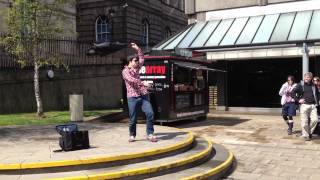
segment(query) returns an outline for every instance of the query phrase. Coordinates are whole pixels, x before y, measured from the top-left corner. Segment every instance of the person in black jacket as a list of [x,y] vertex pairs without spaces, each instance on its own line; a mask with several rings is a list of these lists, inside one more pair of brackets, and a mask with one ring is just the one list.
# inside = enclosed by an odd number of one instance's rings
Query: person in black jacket
[[[300,104],[300,114],[301,120],[302,136],[306,141],[310,141],[312,137],[312,134],[316,126],[318,118],[317,115],[317,107],[319,104],[319,92],[317,88],[312,82],[313,74],[310,72],[304,74],[304,79],[303,83],[298,84],[292,93],[293,98]],[[310,125],[308,122],[310,119]]]

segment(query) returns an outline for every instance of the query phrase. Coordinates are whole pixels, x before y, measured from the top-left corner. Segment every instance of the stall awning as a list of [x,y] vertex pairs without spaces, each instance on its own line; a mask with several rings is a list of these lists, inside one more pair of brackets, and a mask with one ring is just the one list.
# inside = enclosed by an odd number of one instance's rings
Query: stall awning
[[191,69],[204,70],[212,71],[217,72],[227,72],[222,70],[217,69],[209,68],[206,66],[199,64],[187,62],[176,62],[173,64],[176,64],[178,66]]
[[307,11],[302,11],[285,13],[261,15],[259,16],[244,17],[228,19],[215,20],[204,22],[200,22],[192,24],[187,27],[182,31],[170,37],[166,40],[160,43],[153,48],[153,50],[172,50],[176,48],[197,49],[238,48],[239,47],[275,45],[280,44],[296,44],[304,42],[320,42],[320,10],[309,10]]

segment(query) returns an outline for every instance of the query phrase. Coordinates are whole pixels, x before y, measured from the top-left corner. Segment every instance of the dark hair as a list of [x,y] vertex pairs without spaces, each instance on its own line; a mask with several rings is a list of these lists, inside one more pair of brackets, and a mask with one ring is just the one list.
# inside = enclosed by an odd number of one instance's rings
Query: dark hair
[[286,78],[288,79],[286,80],[291,79],[294,84],[295,80],[294,76],[290,75]]
[[139,62],[139,56],[135,56],[131,58],[130,58],[128,62],[131,62],[133,59],[137,59]]
[[121,58],[120,61],[121,61],[123,66],[128,65],[135,57],[138,61],[139,60],[139,56],[132,56],[134,57],[126,58]]

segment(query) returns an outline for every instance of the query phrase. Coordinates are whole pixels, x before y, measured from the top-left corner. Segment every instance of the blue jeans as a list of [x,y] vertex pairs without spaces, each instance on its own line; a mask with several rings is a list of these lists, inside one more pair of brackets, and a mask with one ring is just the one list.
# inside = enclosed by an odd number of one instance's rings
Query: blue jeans
[[137,114],[137,109],[140,105],[142,109],[142,110],[145,114],[147,119],[147,123],[146,130],[147,135],[153,134],[154,132],[153,123],[154,117],[154,113],[151,105],[149,101],[148,95],[142,95],[144,96],[134,97],[128,97],[128,101],[129,117],[130,118],[129,123],[129,130],[130,136],[136,136],[136,132]]

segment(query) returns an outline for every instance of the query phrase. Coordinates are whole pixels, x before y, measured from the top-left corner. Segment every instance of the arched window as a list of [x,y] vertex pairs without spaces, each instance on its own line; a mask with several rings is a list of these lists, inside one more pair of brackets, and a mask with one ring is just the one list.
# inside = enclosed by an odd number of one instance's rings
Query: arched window
[[165,30],[165,38],[164,36],[165,39],[170,37],[172,33],[170,28],[168,27],[166,27]]
[[99,16],[96,20],[96,26],[95,24],[96,34],[96,42],[100,43],[105,42],[111,41],[110,40],[111,38],[110,25],[106,16]]
[[147,45],[149,45],[149,24],[148,20],[144,19],[146,20],[143,20],[142,25],[142,41],[143,45],[149,46]]

